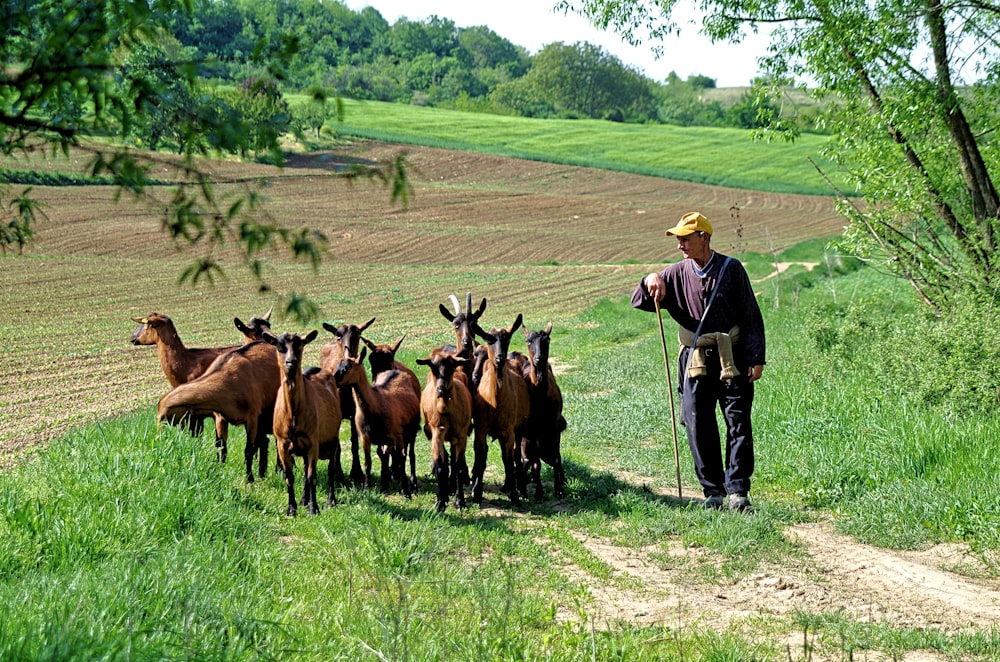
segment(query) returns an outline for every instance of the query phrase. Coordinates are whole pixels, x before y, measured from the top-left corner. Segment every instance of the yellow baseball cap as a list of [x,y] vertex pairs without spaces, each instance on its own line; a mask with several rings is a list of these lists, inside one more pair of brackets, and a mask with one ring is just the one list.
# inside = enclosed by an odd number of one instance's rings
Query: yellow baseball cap
[[699,231],[712,235],[713,231],[712,225],[706,217],[698,212],[690,212],[683,215],[675,227],[670,228],[665,231],[665,236],[686,236]]

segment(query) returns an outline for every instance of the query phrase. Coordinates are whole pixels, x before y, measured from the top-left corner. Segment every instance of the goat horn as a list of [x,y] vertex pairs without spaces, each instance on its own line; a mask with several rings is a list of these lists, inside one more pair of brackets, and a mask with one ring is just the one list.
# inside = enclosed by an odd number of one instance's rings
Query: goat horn
[[456,316],[457,315],[461,314],[461,308],[458,300],[456,296],[450,293],[449,297],[453,304]]
[[472,310],[471,307],[472,303],[472,299],[471,292],[467,292],[466,308],[468,313],[471,314]]
[[266,321],[269,321],[273,310],[273,306],[272,306],[263,317],[262,319]]
[[404,333],[395,344],[392,349],[394,353],[395,352],[396,352],[407,335]]

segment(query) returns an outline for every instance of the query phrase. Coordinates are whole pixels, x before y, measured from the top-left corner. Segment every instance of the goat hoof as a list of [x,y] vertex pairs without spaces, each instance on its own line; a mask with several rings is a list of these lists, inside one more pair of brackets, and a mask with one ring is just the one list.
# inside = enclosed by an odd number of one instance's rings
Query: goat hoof
[[320,511],[318,507],[315,505],[310,505],[308,509],[309,514],[312,515],[319,515]]
[[536,501],[540,501],[544,499],[544,494],[543,490],[539,487],[540,488],[535,491],[534,497]]
[[444,502],[437,502],[436,507],[437,512],[441,513],[446,511],[447,504]]
[[460,500],[456,498],[455,505],[454,503],[456,509],[460,510],[464,509],[466,504],[464,499]]
[[286,512],[286,516],[289,517],[296,517],[297,513],[297,509],[293,506],[290,505],[287,509]]

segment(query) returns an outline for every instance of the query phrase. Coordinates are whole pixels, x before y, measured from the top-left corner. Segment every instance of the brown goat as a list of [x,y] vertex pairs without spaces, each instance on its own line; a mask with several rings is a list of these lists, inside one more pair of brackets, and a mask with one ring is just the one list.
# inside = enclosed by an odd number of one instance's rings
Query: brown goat
[[294,493],[294,456],[302,456],[304,465],[303,490],[303,503],[311,514],[318,514],[319,510],[316,497],[317,465],[319,459],[329,460],[327,506],[336,505],[334,493],[335,476],[330,470],[340,453],[339,433],[342,419],[340,408],[340,396],[333,374],[325,370],[304,379],[302,368],[302,355],[304,347],[316,339],[319,331],[313,330],[303,338],[297,335],[285,333],[278,337],[266,332],[262,338],[277,349],[277,366],[283,377],[279,388],[273,414],[273,427],[280,466],[283,470],[288,493],[287,516],[295,516],[297,511]]
[[[374,383],[379,375],[390,370],[396,370],[404,374],[411,384],[419,400],[421,396],[422,389],[419,378],[409,367],[395,358],[398,350],[405,336],[404,334],[394,345],[382,344],[376,344],[363,337],[361,338],[369,350],[368,359],[371,371],[371,378]],[[410,489],[415,492],[417,488],[415,442],[407,449],[410,471]]]
[[185,384],[181,384],[160,398],[157,408],[157,420],[176,425],[197,418],[201,418],[218,413],[229,423],[245,426],[247,437],[245,456],[247,482],[253,482],[252,462],[255,452],[259,451],[259,475],[263,478],[266,474],[268,447],[267,435],[272,432],[272,420],[277,392],[281,379],[273,347],[262,341],[256,341],[234,349],[218,357],[201,376]]
[[390,477],[390,458],[401,487],[401,493],[409,498],[410,491],[405,472],[404,452],[413,443],[420,426],[420,402],[409,381],[402,373],[391,371],[382,373],[374,383],[370,382],[362,364],[368,349],[363,348],[358,358],[345,357],[336,368],[336,378],[341,391],[350,391],[355,405],[355,421],[364,454],[364,486],[367,490],[371,484],[371,448],[373,444],[381,461],[381,490],[388,493]]
[[[320,369],[333,373],[343,359],[357,357],[362,333],[376,320],[374,316],[361,326],[346,324],[336,326],[323,322],[322,327],[335,336],[336,342],[325,344],[321,349]],[[350,422],[351,458],[350,481],[357,485],[364,481],[364,477],[359,460],[358,433],[354,423],[355,407],[350,390],[340,389],[342,417]],[[339,456],[334,463],[334,469],[338,481],[344,481],[344,474]]]
[[[200,376],[222,354],[236,348],[236,345],[218,348],[187,348],[181,340],[171,319],[162,313],[153,312],[147,316],[132,318],[139,326],[129,340],[134,345],[156,345],[162,369],[172,388],[190,381]],[[260,339],[261,330],[270,328],[269,322],[271,309],[262,318],[252,317],[249,327],[234,317],[234,323],[244,336],[245,343]],[[214,415],[216,436],[219,459],[224,462],[227,456],[228,423],[220,415]],[[189,431],[194,435],[200,435],[202,430],[202,419],[189,419]]]
[[[455,378],[457,369],[469,361],[449,351],[434,349],[428,359],[417,359],[417,364],[430,367],[421,398],[421,409],[424,421],[424,431],[431,444],[432,473],[437,479],[437,511],[444,511],[451,491],[455,492],[455,508],[462,509],[465,505],[464,489],[469,477],[465,453],[468,436],[472,423],[472,397],[464,381]],[[446,443],[450,445],[451,457],[450,461]]]
[[543,331],[531,331],[522,326],[527,346],[527,356],[511,354],[510,359],[515,366],[519,365],[527,384],[530,398],[530,416],[522,432],[521,451],[524,475],[536,484],[535,499],[542,499],[544,492],[540,475],[540,464],[542,460],[553,468],[553,485],[556,498],[563,498],[565,494],[565,476],[561,458],[561,435],[568,425],[563,415],[563,397],[549,362],[549,349],[552,326],[551,321]]
[[519,313],[510,329],[495,328],[486,333],[476,323],[475,332],[487,342],[487,360],[482,362],[482,376],[474,393],[474,462],[472,474],[473,501],[482,503],[483,481],[488,450],[487,435],[497,439],[500,445],[505,472],[505,477],[502,491],[508,494],[513,505],[520,505],[519,491],[524,483],[519,458],[519,441],[522,429],[530,415],[530,398],[525,380],[506,360],[511,336],[521,325],[522,317]]

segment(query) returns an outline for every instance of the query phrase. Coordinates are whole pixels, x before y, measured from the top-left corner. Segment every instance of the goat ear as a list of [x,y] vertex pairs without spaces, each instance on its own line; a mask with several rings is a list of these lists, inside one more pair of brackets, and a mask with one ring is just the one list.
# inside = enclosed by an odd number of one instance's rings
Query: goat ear
[[510,330],[510,334],[517,330],[521,326],[523,322],[523,318],[521,313],[519,313],[516,318]]
[[367,329],[371,324],[375,322],[376,319],[374,316],[363,325],[359,327],[359,331],[363,331]]
[[420,358],[416,359],[416,364],[421,365],[427,366],[431,365],[431,359],[429,358]]
[[362,336],[360,336],[361,341],[364,342],[367,347],[373,352],[377,350],[377,346],[376,345],[366,338]]
[[250,335],[251,331],[238,317],[234,317],[233,321],[235,326],[239,331],[245,335]]
[[522,326],[522,331],[526,339],[530,337],[530,332],[527,328],[526,326]]
[[148,318],[146,317],[135,317],[131,318],[133,322],[141,324],[147,324],[148,322]]
[[359,363],[363,362],[366,357],[367,353],[367,348],[362,348],[358,360]]
[[303,339],[304,344],[308,344],[315,340],[318,335],[318,330],[314,329]]
[[478,324],[474,324],[473,330],[475,334],[479,336],[484,340],[491,344],[496,343],[497,337],[489,333],[482,329]]
[[481,302],[477,310],[473,316],[477,318],[480,317],[485,310],[487,305],[487,301],[485,297],[484,297]]
[[277,346],[278,338],[269,332],[265,330],[261,335],[261,339],[273,346]]
[[447,308],[443,304],[439,304],[439,310],[444,317],[450,322],[453,322],[456,316],[449,312]]

